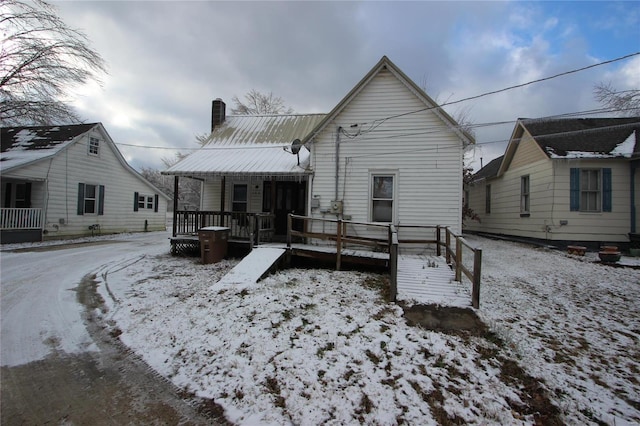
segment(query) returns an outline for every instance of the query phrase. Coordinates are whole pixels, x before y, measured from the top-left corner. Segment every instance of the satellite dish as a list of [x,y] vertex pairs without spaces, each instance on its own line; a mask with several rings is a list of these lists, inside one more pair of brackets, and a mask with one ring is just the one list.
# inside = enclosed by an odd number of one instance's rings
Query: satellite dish
[[301,143],[300,139],[295,139],[292,143],[291,148],[291,152],[294,154],[298,154],[302,146],[302,141]]

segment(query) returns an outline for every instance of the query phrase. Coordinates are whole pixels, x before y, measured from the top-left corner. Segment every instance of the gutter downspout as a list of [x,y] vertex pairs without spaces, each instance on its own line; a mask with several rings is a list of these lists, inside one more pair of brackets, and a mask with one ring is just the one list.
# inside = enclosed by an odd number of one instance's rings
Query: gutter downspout
[[630,232],[635,235],[636,231],[636,208],[635,203],[636,205],[635,194],[636,190],[635,185],[635,174],[637,166],[637,161],[631,161],[630,164]]
[[172,236],[175,238],[177,235],[177,214],[178,208],[179,186],[179,176],[175,174],[174,179],[174,186],[173,209],[173,213]]
[[335,193],[334,200],[337,201],[339,193],[339,172],[340,156],[339,158],[340,152],[340,135],[342,127],[338,126],[337,131],[336,137],[335,160]]

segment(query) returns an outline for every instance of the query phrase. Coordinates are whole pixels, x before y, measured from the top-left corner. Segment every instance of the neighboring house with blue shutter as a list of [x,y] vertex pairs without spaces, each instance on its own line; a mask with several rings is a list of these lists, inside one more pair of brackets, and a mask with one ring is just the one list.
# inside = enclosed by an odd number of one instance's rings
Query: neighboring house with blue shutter
[[467,189],[469,207],[480,216],[480,222],[466,221],[465,230],[561,242],[626,243],[639,232],[640,174],[640,117],[627,118],[543,119],[521,119],[517,121],[504,155],[492,161],[474,175],[474,181]]
[[134,232],[166,229],[166,212],[168,197],[128,165],[101,123],[73,125],[1,128],[0,186],[1,190],[0,230],[2,243],[30,241],[39,241],[43,239],[72,237],[102,233]]

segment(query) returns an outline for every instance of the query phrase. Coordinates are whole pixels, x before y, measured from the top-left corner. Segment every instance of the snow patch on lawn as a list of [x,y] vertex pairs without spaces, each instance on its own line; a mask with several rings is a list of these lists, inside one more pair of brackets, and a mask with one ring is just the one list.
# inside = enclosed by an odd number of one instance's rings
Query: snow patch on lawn
[[257,283],[229,286],[214,286],[237,262],[232,260],[205,266],[196,260],[163,256],[148,256],[126,268],[108,273],[100,289],[110,308],[106,318],[122,330],[122,341],[143,357],[156,370],[182,388],[222,405],[229,420],[237,424],[436,424],[448,421],[470,424],[532,424],[536,414],[528,410],[526,390],[516,377],[505,377],[505,362],[516,361],[529,375],[539,378],[568,424],[593,424],[597,421],[619,424],[640,423],[640,316],[637,306],[640,294],[639,270],[605,266],[561,252],[470,236],[467,241],[483,248],[483,273],[479,314],[506,343],[463,333],[455,335],[430,331],[408,325],[399,306],[384,302],[379,295],[386,278],[372,273],[293,269],[277,273]]

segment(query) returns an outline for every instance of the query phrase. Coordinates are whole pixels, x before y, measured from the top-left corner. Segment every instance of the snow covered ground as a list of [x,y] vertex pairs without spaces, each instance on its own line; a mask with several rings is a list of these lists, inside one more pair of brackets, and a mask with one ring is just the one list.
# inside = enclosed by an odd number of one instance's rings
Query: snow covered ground
[[[237,424],[447,424],[529,424],[560,419],[570,424],[632,424],[640,422],[640,311],[640,270],[599,265],[592,256],[581,258],[556,251],[470,236],[469,241],[483,248],[483,273],[480,316],[496,333],[441,333],[407,325],[401,307],[384,302],[379,294],[386,278],[370,273],[295,269],[279,272],[256,284],[215,285],[236,261],[201,266],[197,259],[175,258],[167,254],[146,256],[124,267],[103,270],[99,288],[110,310],[104,315],[110,326],[121,331],[120,338],[160,373],[182,388],[220,404],[229,420]],[[545,388],[557,412],[534,389]]]

